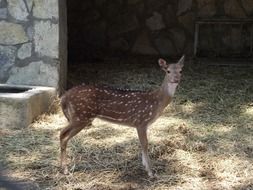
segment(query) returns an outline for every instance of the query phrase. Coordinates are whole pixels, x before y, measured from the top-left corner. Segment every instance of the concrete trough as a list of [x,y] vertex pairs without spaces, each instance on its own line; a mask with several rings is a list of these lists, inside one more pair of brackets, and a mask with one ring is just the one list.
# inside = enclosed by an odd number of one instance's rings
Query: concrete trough
[[0,128],[5,128],[9,129],[22,128],[29,126],[35,118],[44,112],[46,112],[56,97],[57,92],[55,88],[50,87],[30,86],[10,85],[0,84]]

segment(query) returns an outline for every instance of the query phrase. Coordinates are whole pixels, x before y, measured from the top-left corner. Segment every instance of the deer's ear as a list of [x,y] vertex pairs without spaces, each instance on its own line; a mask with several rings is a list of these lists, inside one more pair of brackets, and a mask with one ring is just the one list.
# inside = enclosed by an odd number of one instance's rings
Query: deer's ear
[[184,66],[185,56],[184,54],[180,59],[177,64],[181,65],[183,67]]
[[160,67],[164,69],[166,69],[168,67],[167,63],[164,59],[160,58],[158,61]]

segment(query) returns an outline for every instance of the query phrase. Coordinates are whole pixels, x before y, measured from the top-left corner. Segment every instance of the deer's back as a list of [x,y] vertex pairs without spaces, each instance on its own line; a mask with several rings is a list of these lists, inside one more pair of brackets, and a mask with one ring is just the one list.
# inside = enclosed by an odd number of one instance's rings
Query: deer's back
[[85,120],[90,119],[96,117],[107,120],[112,122],[124,124],[132,126],[144,125],[150,122],[156,115],[155,111],[158,104],[157,98],[153,92],[146,92],[126,90],[114,89],[105,86],[99,87],[91,85],[82,85],[73,88],[66,92],[62,98],[62,108],[65,115],[70,121],[75,120]]

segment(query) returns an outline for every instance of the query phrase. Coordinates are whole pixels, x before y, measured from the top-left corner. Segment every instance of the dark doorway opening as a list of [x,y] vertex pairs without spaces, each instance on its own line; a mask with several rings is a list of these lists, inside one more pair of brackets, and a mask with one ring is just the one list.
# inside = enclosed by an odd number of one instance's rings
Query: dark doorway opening
[[68,61],[71,63],[75,62],[75,63],[79,62],[88,61],[93,61],[98,58],[101,57],[101,53],[105,51],[106,43],[105,41],[106,37],[105,26],[103,22],[100,14],[96,11],[92,9],[94,2],[89,0],[88,1],[78,0],[72,1],[68,0],[67,3],[68,27]]
[[141,28],[137,20],[137,12],[133,6],[128,5],[122,1],[98,1],[86,0],[88,1],[78,0],[72,1],[68,0],[67,3],[68,27],[68,76],[67,78],[68,88],[83,83],[107,84],[111,86],[116,86],[122,88],[143,88],[144,83],[140,84],[135,78],[135,73],[140,79],[144,76],[139,74],[146,73],[145,69],[152,69],[155,67],[159,69],[157,62],[158,55],[152,56],[142,56],[131,53],[131,49]]

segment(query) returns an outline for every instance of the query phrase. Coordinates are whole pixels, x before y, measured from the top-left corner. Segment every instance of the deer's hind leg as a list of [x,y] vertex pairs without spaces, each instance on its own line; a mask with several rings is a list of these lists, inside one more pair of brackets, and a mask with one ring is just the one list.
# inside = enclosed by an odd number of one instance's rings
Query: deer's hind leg
[[61,150],[60,163],[61,168],[64,174],[67,174],[68,172],[68,170],[66,162],[66,150],[68,141],[82,130],[82,129],[91,124],[91,121],[87,121],[89,122],[75,122],[69,123],[69,125],[63,129],[62,130],[60,133],[60,146]]

